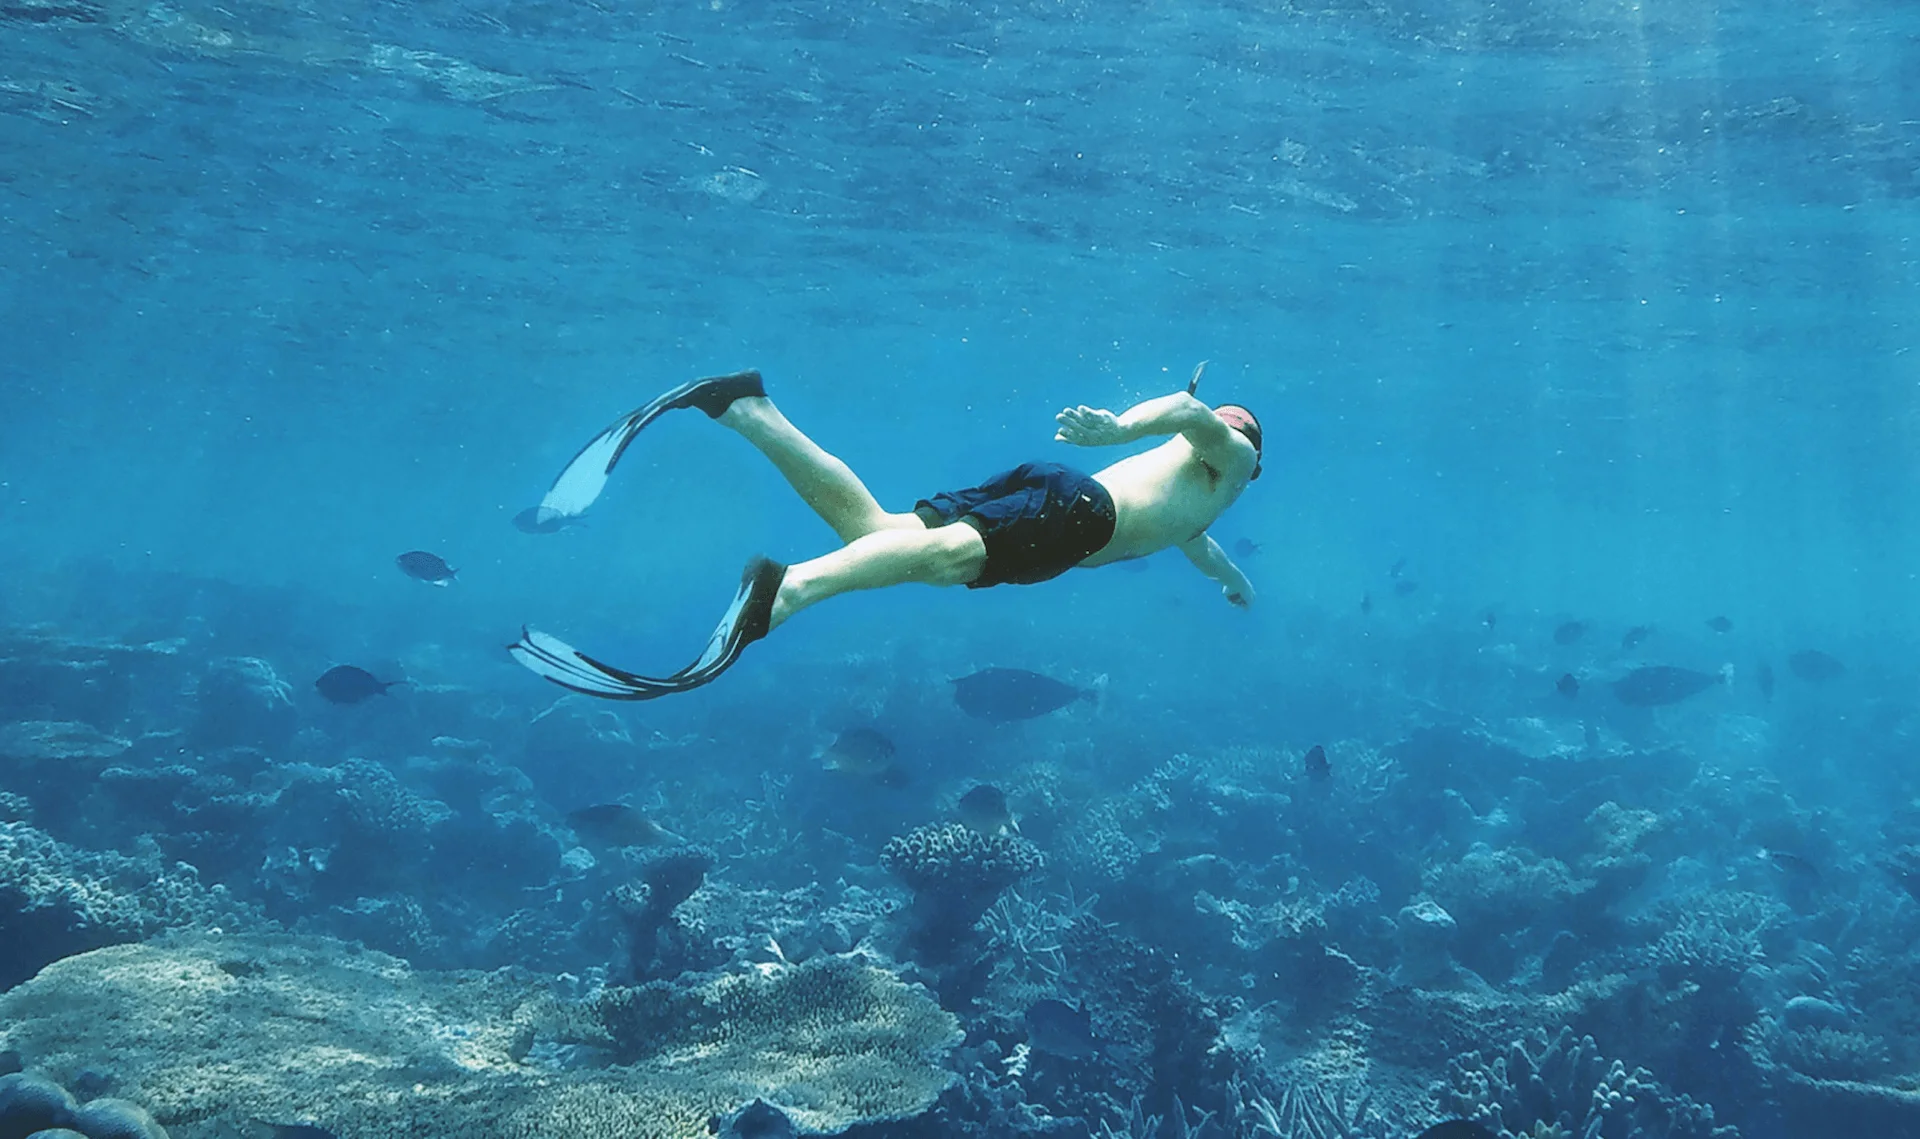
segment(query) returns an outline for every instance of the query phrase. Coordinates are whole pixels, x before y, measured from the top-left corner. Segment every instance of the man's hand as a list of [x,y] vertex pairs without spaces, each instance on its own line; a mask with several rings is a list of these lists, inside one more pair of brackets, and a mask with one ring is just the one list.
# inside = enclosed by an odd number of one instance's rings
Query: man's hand
[[1132,441],[1136,436],[1134,432],[1122,426],[1117,415],[1109,410],[1091,408],[1083,405],[1073,408],[1063,409],[1056,417],[1058,428],[1055,439],[1070,444],[1089,447],[1119,444]]
[[1243,610],[1249,609],[1254,599],[1254,593],[1250,586],[1237,590],[1232,585],[1222,586],[1223,597],[1232,605]]

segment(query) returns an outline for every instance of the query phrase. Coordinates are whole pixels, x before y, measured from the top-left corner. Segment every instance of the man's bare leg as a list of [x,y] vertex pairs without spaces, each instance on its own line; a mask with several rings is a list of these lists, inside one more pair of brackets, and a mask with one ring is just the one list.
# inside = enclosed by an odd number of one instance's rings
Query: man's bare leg
[[844,543],[885,530],[922,530],[925,526],[915,514],[895,514],[885,511],[861,481],[844,462],[824,450],[799,430],[765,397],[736,398],[717,421],[746,438],[773,463],[804,501],[834,530]]
[[[981,534],[970,525],[959,523],[934,529],[879,529],[855,539],[835,552],[788,567],[773,604],[769,628],[775,628],[796,612],[841,593],[911,583],[942,585],[966,584],[977,579],[985,565],[986,553]],[[921,521],[914,515],[906,515],[918,527]]]

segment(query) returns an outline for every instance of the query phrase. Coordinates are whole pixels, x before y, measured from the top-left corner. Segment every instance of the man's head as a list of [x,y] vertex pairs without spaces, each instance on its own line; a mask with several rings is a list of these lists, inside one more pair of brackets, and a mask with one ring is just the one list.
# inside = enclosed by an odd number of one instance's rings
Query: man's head
[[1229,403],[1214,408],[1215,415],[1230,427],[1239,432],[1252,444],[1256,452],[1256,465],[1250,478],[1257,479],[1261,473],[1263,453],[1263,431],[1259,422],[1252,412],[1243,406]]

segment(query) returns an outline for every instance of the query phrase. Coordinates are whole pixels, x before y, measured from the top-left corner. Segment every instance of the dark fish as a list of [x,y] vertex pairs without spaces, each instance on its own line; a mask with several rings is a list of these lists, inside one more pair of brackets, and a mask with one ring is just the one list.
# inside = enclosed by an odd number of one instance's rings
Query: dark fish
[[1621,649],[1630,651],[1646,641],[1655,630],[1650,626],[1642,625],[1630,628],[1623,636],[1620,645]]
[[1589,624],[1583,621],[1569,621],[1557,626],[1552,637],[1557,645],[1571,645],[1581,640],[1588,630]]
[[1818,865],[1803,856],[1787,851],[1768,848],[1766,854],[1770,861],[1785,873],[1795,877],[1812,880],[1817,880],[1821,877]]
[[846,730],[816,756],[825,770],[872,780],[884,786],[897,787],[905,784],[906,780],[896,761],[897,749],[892,740],[873,728],[859,727]]
[[1024,669],[988,668],[952,681],[955,701],[964,713],[977,718],[1001,722],[1031,719],[1053,712],[1077,701],[1094,699],[1094,692]]
[[1308,778],[1316,782],[1325,782],[1331,779],[1332,771],[1330,763],[1322,745],[1316,744],[1308,750],[1303,759],[1305,773]]
[[1411,580],[1397,580],[1393,587],[1394,594],[1399,597],[1405,597],[1411,595],[1419,589],[1419,583]]
[[1704,622],[1708,628],[1718,634],[1725,634],[1731,631],[1733,624],[1730,619],[1724,616],[1716,616]]
[[1482,1125],[1462,1119],[1455,1119],[1445,1121],[1428,1128],[1419,1134],[1415,1139],[1497,1139],[1494,1133]]
[[315,686],[325,699],[336,704],[355,704],[385,693],[388,688],[406,681],[382,682],[366,671],[355,666],[341,665],[328,670],[315,681]]
[[1373,608],[1373,602],[1370,594],[1364,594],[1359,605],[1360,612],[1364,615],[1370,614]]
[[1916,901],[1920,901],[1920,861],[1913,847],[1904,847],[1894,852],[1884,860],[1878,864],[1903,887]]
[[1764,701],[1770,704],[1777,686],[1774,672],[1769,664],[1762,662],[1756,667],[1756,680]]
[[1814,683],[1825,683],[1837,679],[1847,671],[1845,665],[1836,658],[1822,651],[1809,649],[1796,652],[1788,657],[1788,668],[1800,679]]
[[1730,666],[1717,674],[1670,666],[1650,666],[1633,670],[1610,685],[1614,695],[1622,703],[1634,706],[1663,706],[1684,700],[1730,679]]
[[797,1139],[798,1131],[794,1121],[783,1111],[758,1097],[737,1111],[723,1116],[716,1116],[709,1120],[707,1130],[718,1139]]
[[444,587],[455,579],[457,572],[438,556],[424,551],[410,551],[400,555],[395,559],[398,566],[407,576],[432,585]]
[[1231,548],[1232,555],[1239,558],[1251,558],[1259,554],[1262,549],[1262,545],[1249,538],[1241,537],[1234,542]]
[[1098,1053],[1098,1043],[1093,1033],[1089,1012],[1056,999],[1048,998],[1037,1002],[1028,1009],[1025,1017],[1031,1047],[1064,1058],[1086,1058]]
[[1408,564],[1408,558],[1402,557],[1395,561],[1388,571],[1391,578],[1398,579]]
[[512,520],[514,526],[524,532],[532,534],[552,534],[574,525],[585,525],[584,520],[576,515],[569,515],[544,507],[537,506],[528,508],[516,514]]
[[570,812],[566,817],[567,824],[589,845],[611,848],[637,846],[678,845],[683,841],[632,807],[623,804],[611,803],[593,805]]
[[1482,615],[1482,622],[1485,628],[1490,632],[1496,629],[1497,623],[1497,615],[1494,610],[1489,609]]
[[1002,789],[989,784],[979,784],[966,793],[958,800],[957,811],[960,821],[970,829],[988,837],[1018,832],[1017,818],[1013,815]]
[[1556,690],[1561,696],[1571,699],[1577,697],[1580,687],[1578,679],[1570,673],[1565,673],[1558,679],[1555,686]]

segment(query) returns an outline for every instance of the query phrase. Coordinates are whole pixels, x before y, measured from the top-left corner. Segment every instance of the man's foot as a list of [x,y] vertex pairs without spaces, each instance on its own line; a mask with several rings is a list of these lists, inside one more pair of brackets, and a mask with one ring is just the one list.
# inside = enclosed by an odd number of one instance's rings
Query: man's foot
[[685,389],[675,406],[698,408],[716,421],[722,416],[734,400],[745,397],[765,397],[765,391],[762,376],[756,369],[696,380]]
[[524,628],[521,639],[506,648],[518,663],[553,683],[579,693],[610,699],[639,701],[684,692],[711,682],[737,661],[746,646],[768,635],[774,604],[787,571],[787,565],[758,556],[748,563],[734,598],[697,661],[667,677],[649,677],[624,670],[582,654],[565,643],[534,630]]
[[562,470],[538,505],[516,516],[515,525],[528,533],[552,533],[584,513],[598,497],[617,463],[639,432],[667,411],[695,407],[717,420],[736,399],[766,394],[759,371],[749,370],[732,374],[695,380],[662,394],[650,403],[616,420],[587,443]]
[[740,610],[734,624],[740,634],[742,647],[765,637],[770,631],[775,602],[788,569],[787,565],[765,557],[756,557],[748,563],[743,575],[739,597]]

